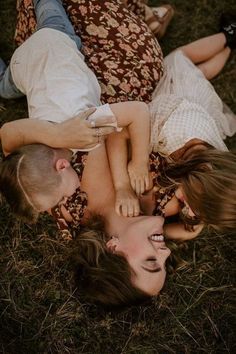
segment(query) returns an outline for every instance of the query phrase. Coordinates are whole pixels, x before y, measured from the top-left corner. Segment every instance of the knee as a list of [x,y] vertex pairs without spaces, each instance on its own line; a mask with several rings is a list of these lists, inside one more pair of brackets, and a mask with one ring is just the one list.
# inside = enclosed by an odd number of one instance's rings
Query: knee
[[189,58],[189,56],[188,45],[183,45],[185,46],[181,46],[176,49],[177,50],[181,50],[184,54],[185,56]]
[[211,79],[210,75],[211,76],[207,66],[203,64],[198,64],[197,66],[201,71],[205,77],[205,78],[209,80],[210,79]]

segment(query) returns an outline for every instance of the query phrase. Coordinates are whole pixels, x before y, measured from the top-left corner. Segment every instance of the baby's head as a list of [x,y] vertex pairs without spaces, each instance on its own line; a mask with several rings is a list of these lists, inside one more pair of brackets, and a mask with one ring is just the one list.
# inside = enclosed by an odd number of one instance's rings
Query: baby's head
[[182,191],[183,197],[195,215],[205,224],[212,227],[217,231],[235,231],[236,227],[236,155],[231,152],[224,152],[213,149],[208,149],[204,151],[200,151],[186,161],[181,161],[170,166],[166,171],[166,177],[173,182],[180,186]]
[[53,207],[64,198],[73,194],[79,185],[79,180],[77,175],[70,164],[71,152],[65,149],[56,149],[40,144],[32,144],[20,148],[5,158],[2,162],[0,168],[0,191],[7,201],[15,214],[29,222],[36,221],[38,214]]

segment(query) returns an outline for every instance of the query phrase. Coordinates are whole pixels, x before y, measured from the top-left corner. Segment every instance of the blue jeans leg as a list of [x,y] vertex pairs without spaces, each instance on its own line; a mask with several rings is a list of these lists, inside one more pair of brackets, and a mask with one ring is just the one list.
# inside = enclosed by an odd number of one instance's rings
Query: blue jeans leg
[[18,98],[24,96],[24,94],[20,91],[18,90],[13,81],[9,66],[8,68],[1,58],[0,59],[0,97],[2,97],[8,99]]
[[37,21],[37,30],[44,28],[51,28],[63,32],[69,36],[73,40],[74,40],[79,50],[81,47],[81,42],[80,38],[76,35],[73,27],[65,11],[61,0],[34,0],[34,5]]

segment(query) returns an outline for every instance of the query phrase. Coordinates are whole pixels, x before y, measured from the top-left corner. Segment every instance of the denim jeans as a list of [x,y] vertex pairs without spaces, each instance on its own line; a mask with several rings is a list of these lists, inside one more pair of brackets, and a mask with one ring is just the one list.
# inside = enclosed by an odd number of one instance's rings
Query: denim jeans
[[[69,20],[60,0],[34,0],[34,6],[36,15],[37,23],[37,30],[44,28],[51,28],[62,32],[66,34],[73,40],[74,40],[79,50],[80,50],[81,46],[81,41],[79,37],[75,34],[73,26]],[[12,76],[10,71],[10,67],[6,67],[6,65],[0,57],[0,97],[7,98],[17,98],[23,96],[20,90],[18,90],[13,81]]]
[[0,97],[2,97],[8,99],[16,98],[24,96],[24,95],[15,85],[13,81],[9,66],[7,67],[3,60],[0,57]]

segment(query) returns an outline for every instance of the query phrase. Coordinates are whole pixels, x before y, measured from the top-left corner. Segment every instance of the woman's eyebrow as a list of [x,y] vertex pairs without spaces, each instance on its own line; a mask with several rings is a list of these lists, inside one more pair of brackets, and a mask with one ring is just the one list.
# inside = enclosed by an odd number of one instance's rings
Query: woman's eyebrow
[[161,271],[161,268],[159,267],[155,269],[149,269],[142,266],[141,266],[144,270],[151,273],[155,273]]

